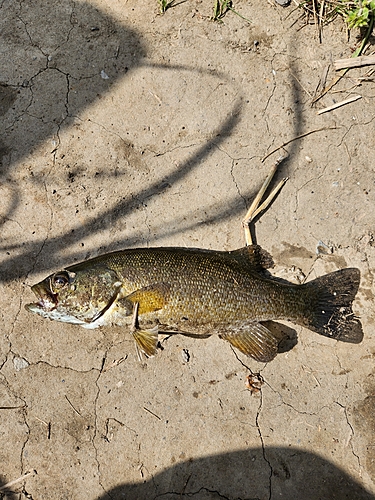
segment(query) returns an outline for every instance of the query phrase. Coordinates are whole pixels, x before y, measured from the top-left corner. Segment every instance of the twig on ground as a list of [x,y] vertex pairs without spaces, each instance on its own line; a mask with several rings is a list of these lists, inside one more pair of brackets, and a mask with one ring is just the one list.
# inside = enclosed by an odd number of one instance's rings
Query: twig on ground
[[143,409],[155,417],[159,420],[161,420],[161,418],[156,414],[150,410],[146,407],[143,407]]
[[9,488],[22,481],[29,477],[35,476],[37,473],[37,471],[33,469],[29,472],[26,473],[22,476],[14,480],[9,482],[2,486],[0,486],[0,491],[4,491],[9,489]]
[[75,408],[67,396],[65,394],[65,398],[76,414],[80,416],[81,418],[82,416],[79,411]]
[[[352,55],[352,59],[358,58],[362,53],[364,49],[367,44],[373,29],[374,25],[374,18],[375,16],[371,16],[371,17],[366,34],[360,45],[357,49]],[[316,103],[320,99],[339,82],[344,75],[349,71],[348,67],[342,70],[340,74],[325,88],[322,91],[319,95],[312,100],[312,104]]]
[[349,97],[349,98],[345,100],[334,104],[328,107],[322,109],[317,112],[318,116],[319,115],[323,113],[331,111],[339,107],[343,106],[347,104],[355,101],[363,97],[361,95],[357,95],[355,96]]
[[336,60],[334,63],[335,70],[338,70],[346,68],[360,67],[368,65],[374,65],[375,63],[375,55],[367,56],[362,56],[355,58],[349,58]]
[[335,127],[325,127],[318,129],[313,130],[297,136],[284,143],[265,155],[261,160],[262,163],[270,156],[276,152],[280,149],[284,148],[287,145],[296,140],[300,139],[309,135],[313,133],[322,131],[327,130],[337,129],[339,127],[333,126]]
[[127,355],[124,357],[120,357],[119,359],[115,360],[107,366],[102,370],[102,373],[104,373],[114,367],[117,366],[127,359],[128,356]]

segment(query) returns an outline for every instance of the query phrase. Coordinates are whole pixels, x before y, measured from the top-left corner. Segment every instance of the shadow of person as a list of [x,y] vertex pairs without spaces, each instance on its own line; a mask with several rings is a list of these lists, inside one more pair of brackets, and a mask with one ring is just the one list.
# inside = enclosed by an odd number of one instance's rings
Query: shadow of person
[[[0,19],[0,46],[4,63],[2,69],[0,85],[0,186],[5,192],[0,213],[0,225],[17,219],[17,210],[23,202],[28,182],[41,191],[40,196],[45,198],[44,171],[39,173],[28,167],[34,161],[32,153],[42,144],[46,144],[49,153],[57,152],[62,132],[69,127],[74,127],[74,119],[81,116],[84,110],[112,89],[114,84],[134,69],[147,65],[144,61],[145,49],[139,33],[85,2],[45,2],[37,0],[31,4],[10,2],[2,4],[2,15]],[[129,193],[87,223],[79,223],[63,234],[45,239],[45,235],[16,242],[11,235],[1,248],[5,259],[2,265],[1,281],[8,281],[28,274],[42,248],[45,254],[57,254],[71,243],[93,234],[101,232],[120,218],[124,218],[138,207],[139,201],[157,196],[160,191],[160,179],[152,180],[144,186],[140,186],[137,194]],[[229,135],[239,121],[242,107],[240,97],[228,110],[228,116],[218,123],[213,136],[166,178],[164,190],[196,168],[225,137]],[[216,219],[234,214],[232,209],[238,210],[238,200],[233,200],[233,204],[223,212],[222,208]],[[172,67],[161,65],[161,69],[199,72],[196,68]],[[86,252],[82,250],[71,255],[70,261],[85,259]],[[125,238],[121,246],[129,246],[139,239],[138,233],[131,239]],[[38,262],[39,272],[50,265]]]
[[0,112],[2,127],[0,138],[0,179],[6,179],[13,166],[33,151],[41,143],[51,136],[58,143],[59,132],[70,123],[70,118],[79,115],[84,109],[110,90],[114,83],[137,65],[144,52],[140,38],[136,31],[118,22],[86,2],[65,2],[37,0],[31,3],[6,2],[2,4],[2,15],[0,21],[0,44],[2,56],[2,66],[0,86]]
[[184,461],[166,469],[146,481],[135,484],[122,484],[108,491],[95,500],[150,500],[156,498],[166,500],[175,500],[183,498],[193,498],[199,500],[240,499],[329,500],[375,500],[374,496],[339,467],[318,455],[296,448],[288,447],[271,447],[264,450],[257,448]]
[[9,488],[5,485],[7,485],[7,481],[5,479],[1,474],[0,477],[0,500],[15,500],[19,499],[19,493],[12,490],[14,489],[10,487]]

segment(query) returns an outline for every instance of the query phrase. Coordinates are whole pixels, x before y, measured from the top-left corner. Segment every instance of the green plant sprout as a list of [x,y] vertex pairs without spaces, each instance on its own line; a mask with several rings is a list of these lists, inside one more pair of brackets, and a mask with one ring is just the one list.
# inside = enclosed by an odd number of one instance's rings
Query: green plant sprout
[[375,0],[359,0],[356,2],[349,2],[347,7],[344,11],[344,17],[349,29],[368,27],[371,21],[371,19],[375,14]]
[[215,21],[222,23],[223,22],[222,20],[226,13],[230,10],[241,18],[249,22],[251,22],[251,21],[243,16],[239,13],[233,9],[232,2],[231,0],[215,0],[215,3],[214,3],[212,20]]
[[160,10],[161,13],[165,13],[167,9],[172,7],[175,4],[176,0],[159,0]]
[[232,1],[230,0],[215,0],[214,8],[213,9],[214,11],[212,19],[215,21],[222,22],[222,19],[228,11],[232,6]]

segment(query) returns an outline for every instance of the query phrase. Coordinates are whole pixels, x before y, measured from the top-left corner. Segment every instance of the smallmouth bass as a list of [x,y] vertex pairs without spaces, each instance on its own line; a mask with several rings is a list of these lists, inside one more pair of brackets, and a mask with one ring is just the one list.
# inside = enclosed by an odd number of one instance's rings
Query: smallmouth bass
[[276,356],[281,337],[277,320],[286,320],[328,337],[346,342],[359,343],[363,337],[362,324],[353,314],[352,303],[359,288],[360,274],[359,269],[351,268],[336,271],[301,285],[283,282],[267,274],[266,270],[273,265],[271,256],[258,245],[250,245],[240,249],[226,252],[186,248],[151,248],[131,249],[106,254],[66,268],[49,276],[31,288],[39,300],[35,303],[25,305],[27,310],[49,319],[81,325],[87,329],[115,324],[129,326],[139,349],[149,357],[157,352],[158,332],[172,332],[205,337],[215,333],[245,354],[260,362],[269,362]]

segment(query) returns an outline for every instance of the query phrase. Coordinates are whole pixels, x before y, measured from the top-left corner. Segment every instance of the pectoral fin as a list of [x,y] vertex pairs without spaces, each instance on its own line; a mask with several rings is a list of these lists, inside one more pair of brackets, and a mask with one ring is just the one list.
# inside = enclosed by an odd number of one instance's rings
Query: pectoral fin
[[278,351],[278,345],[281,340],[280,335],[278,335],[276,331],[270,331],[265,324],[258,322],[248,323],[232,331],[220,334],[220,337],[230,342],[232,346],[236,348],[246,355],[251,357],[260,362],[268,362],[275,358]]
[[140,315],[147,313],[154,312],[162,309],[167,302],[169,294],[169,286],[164,283],[156,283],[143,288],[139,289],[128,295],[124,299],[134,304],[137,303],[139,304],[138,313]]

